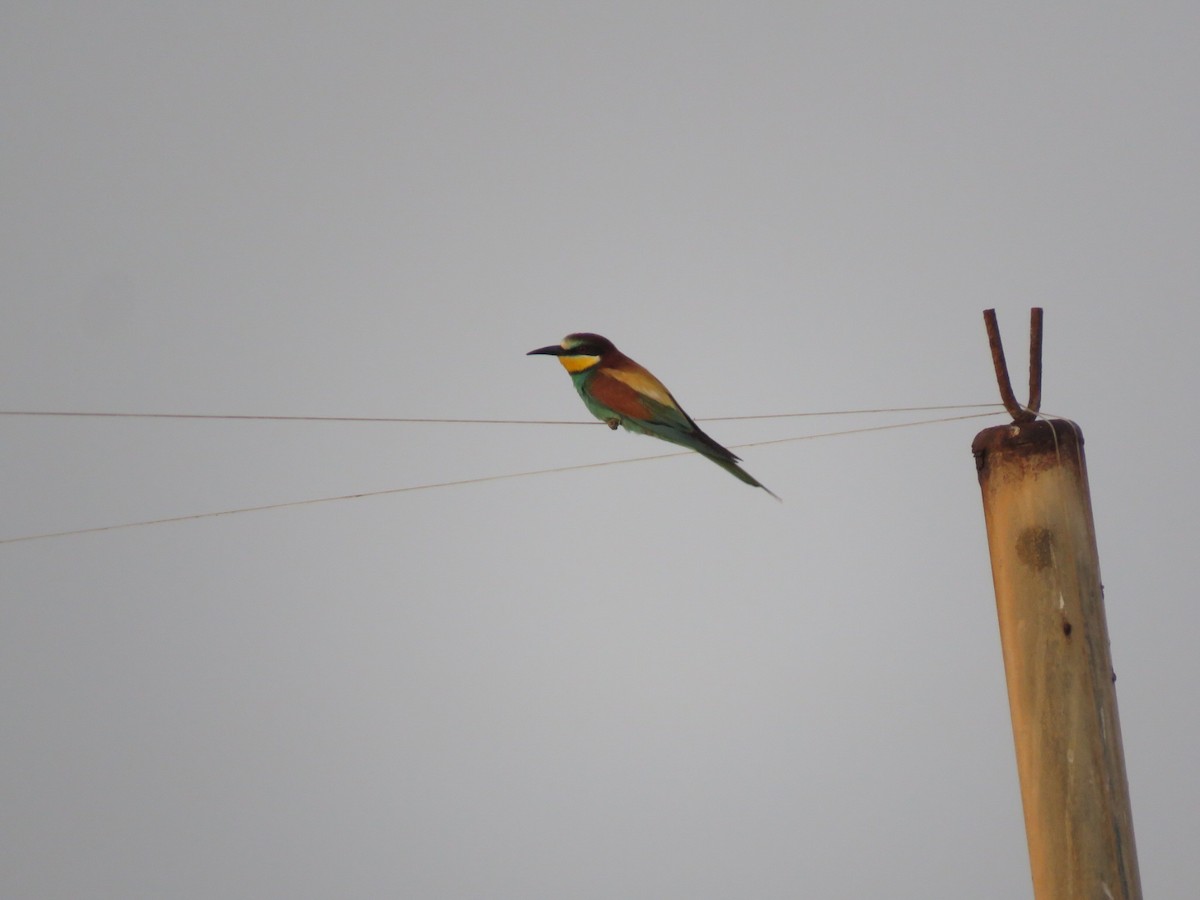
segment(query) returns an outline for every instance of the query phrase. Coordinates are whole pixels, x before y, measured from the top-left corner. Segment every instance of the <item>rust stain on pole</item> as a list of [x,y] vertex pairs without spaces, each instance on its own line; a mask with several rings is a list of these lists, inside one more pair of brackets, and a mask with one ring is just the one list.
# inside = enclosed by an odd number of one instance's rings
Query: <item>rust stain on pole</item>
[[1040,900],[1073,898],[1139,900],[1141,892],[1098,559],[1082,443],[1078,427],[1064,420],[1018,422],[981,431],[973,444],[983,499],[1035,895]]

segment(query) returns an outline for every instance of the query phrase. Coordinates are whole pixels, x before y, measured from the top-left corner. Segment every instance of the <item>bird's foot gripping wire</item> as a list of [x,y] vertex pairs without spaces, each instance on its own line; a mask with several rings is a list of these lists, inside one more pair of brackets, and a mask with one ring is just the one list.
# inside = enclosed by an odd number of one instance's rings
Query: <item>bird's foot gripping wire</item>
[[605,420],[605,422],[611,430],[616,430],[619,426],[620,422],[618,418],[613,417]]

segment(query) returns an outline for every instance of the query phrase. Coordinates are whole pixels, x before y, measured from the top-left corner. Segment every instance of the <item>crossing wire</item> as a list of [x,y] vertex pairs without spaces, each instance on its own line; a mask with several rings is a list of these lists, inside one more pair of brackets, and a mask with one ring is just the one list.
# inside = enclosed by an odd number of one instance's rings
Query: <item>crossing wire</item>
[[[549,468],[369,491],[213,511],[37,534],[0,539],[0,545],[57,538],[109,531],[255,512],[445,488],[572,471],[690,455],[692,451],[679,452]],[[843,430],[731,445],[731,449],[737,449],[936,424],[999,415],[1003,409],[985,412]]]
[[[75,411],[0,410],[0,416],[21,417],[52,417],[195,420],[381,423],[422,424],[551,425],[603,425],[599,420],[580,420],[402,417],[283,415],[215,414],[103,411],[95,412]],[[917,406],[786,413],[758,415],[744,415],[697,418],[696,421],[733,421],[909,412],[939,411],[1001,407],[1000,403]]]

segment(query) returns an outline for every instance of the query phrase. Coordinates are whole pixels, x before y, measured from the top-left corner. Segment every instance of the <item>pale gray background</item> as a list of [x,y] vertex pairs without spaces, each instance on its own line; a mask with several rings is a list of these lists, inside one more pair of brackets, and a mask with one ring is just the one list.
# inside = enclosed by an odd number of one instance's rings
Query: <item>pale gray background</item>
[[[1024,373],[1028,306],[1046,307],[1046,409],[1078,419],[1085,432],[1146,896],[1192,898],[1200,881],[1195,557],[1200,101],[1200,5],[1186,3],[374,3],[5,3],[0,19],[3,88],[0,409],[582,419],[586,414],[556,362],[522,355],[575,329],[599,330],[657,373],[696,417],[995,400],[980,310],[998,306],[1015,373]],[[980,502],[969,445],[982,420],[745,450],[747,468],[786,499],[782,506],[698,458],[674,459],[0,547],[1,895],[16,898],[412,897],[417,898],[1013,898],[1031,894]],[[0,537],[645,455],[669,447],[602,427],[438,426],[15,419],[0,419]],[[900,420],[905,416],[712,424],[727,444]]]

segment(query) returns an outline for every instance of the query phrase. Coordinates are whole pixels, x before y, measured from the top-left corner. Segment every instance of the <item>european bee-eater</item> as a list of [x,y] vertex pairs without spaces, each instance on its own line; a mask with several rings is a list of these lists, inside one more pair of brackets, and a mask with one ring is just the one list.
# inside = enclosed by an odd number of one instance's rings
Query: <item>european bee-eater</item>
[[555,355],[570,375],[576,389],[590,412],[614,430],[620,425],[630,432],[648,435],[695,450],[747,484],[761,488],[774,497],[778,497],[738,465],[739,458],[701,430],[660,381],[645,368],[619,351],[608,339],[594,333],[571,333],[561,343],[530,351],[527,355]]

